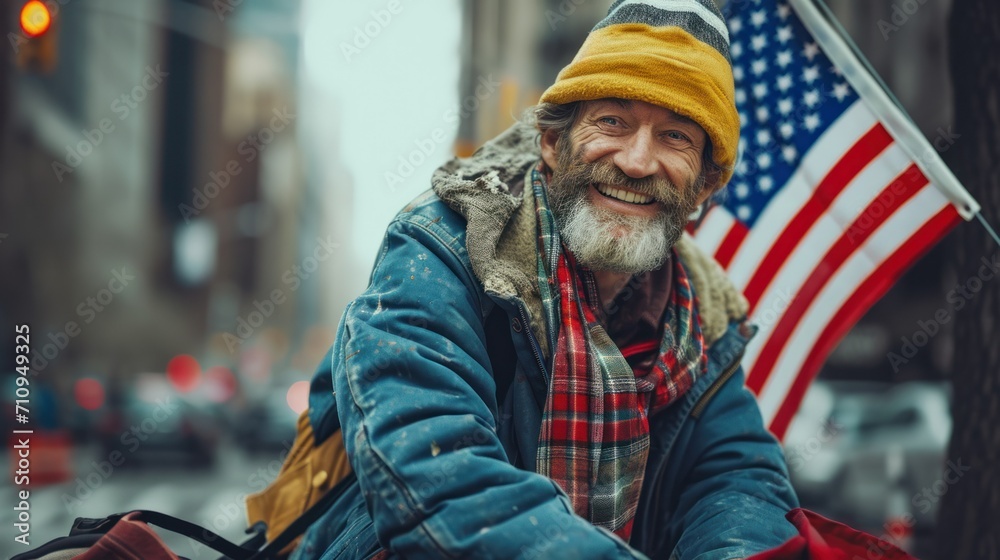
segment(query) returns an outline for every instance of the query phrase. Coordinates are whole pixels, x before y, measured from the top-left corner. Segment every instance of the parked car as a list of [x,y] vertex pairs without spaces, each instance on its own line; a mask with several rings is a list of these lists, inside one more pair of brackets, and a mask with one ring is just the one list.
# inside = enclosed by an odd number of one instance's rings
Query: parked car
[[152,466],[210,467],[215,462],[219,440],[220,421],[216,414],[210,409],[187,400],[167,383],[146,379],[109,401],[106,413],[98,425],[103,455],[109,457],[115,450],[123,455],[123,466]]
[[889,520],[912,514],[915,527],[933,526],[942,487],[941,482],[945,466],[945,452],[951,432],[948,385],[941,383],[915,382],[893,385],[882,383],[816,381],[784,441],[792,481],[805,507],[818,510],[861,527],[880,528]]
[[297,415],[287,404],[285,391],[278,387],[259,400],[247,405],[237,416],[234,423],[233,434],[238,445],[250,453],[277,453],[286,449],[290,449],[295,437]]

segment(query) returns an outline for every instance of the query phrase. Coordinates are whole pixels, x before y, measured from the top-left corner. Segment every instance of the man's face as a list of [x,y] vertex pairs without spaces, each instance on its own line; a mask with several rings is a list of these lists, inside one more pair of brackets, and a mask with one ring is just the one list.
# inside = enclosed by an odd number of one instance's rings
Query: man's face
[[667,258],[670,250],[680,237],[689,217],[710,194],[702,170],[702,155],[708,136],[696,123],[667,109],[639,101],[601,100],[585,103],[575,125],[561,138],[554,134],[542,135],[543,158],[552,171],[548,192],[549,203],[564,242],[580,262],[592,269],[624,273],[637,273],[660,268]]

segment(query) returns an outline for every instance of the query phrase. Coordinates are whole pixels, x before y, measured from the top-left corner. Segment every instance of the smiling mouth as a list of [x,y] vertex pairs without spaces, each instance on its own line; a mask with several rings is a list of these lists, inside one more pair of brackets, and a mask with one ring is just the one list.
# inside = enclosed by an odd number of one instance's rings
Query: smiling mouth
[[647,205],[651,204],[655,201],[654,197],[640,194],[606,185],[595,183],[591,185],[603,196],[620,201],[637,205]]

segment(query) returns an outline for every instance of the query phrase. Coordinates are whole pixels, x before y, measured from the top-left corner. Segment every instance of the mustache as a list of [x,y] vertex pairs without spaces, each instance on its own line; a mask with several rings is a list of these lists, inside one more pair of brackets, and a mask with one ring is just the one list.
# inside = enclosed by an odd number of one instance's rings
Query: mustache
[[670,180],[662,177],[649,176],[641,178],[634,178],[629,176],[613,163],[609,161],[599,161],[584,165],[589,179],[588,183],[599,183],[614,186],[625,187],[640,194],[650,196],[662,202],[672,202],[676,201],[677,186]]
[[609,159],[602,159],[589,163],[584,160],[582,149],[571,147],[567,138],[563,135],[556,144],[557,164],[560,172],[554,173],[553,180],[557,188],[584,188],[596,183],[627,188],[642,195],[650,196],[668,208],[693,208],[697,206],[697,199],[706,186],[704,172],[685,188],[664,177],[652,175],[640,178],[634,178],[628,175]]
[[692,196],[691,189],[682,189],[665,177],[650,176],[639,178],[634,178],[628,175],[612,162],[606,160],[587,163],[580,158],[574,158],[573,162],[564,162],[565,176],[561,179],[563,184],[584,187],[594,183],[599,183],[611,186],[624,187],[639,194],[649,196],[668,206],[682,205]]

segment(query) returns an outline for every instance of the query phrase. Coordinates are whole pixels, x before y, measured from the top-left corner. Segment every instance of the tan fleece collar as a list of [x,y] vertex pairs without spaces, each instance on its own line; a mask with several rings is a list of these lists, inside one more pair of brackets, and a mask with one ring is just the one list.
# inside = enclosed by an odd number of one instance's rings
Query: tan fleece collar
[[[505,298],[518,297],[525,302],[533,331],[547,356],[548,350],[541,301],[536,284],[537,268],[536,216],[534,198],[523,193],[512,195],[509,185],[525,180],[524,176],[541,157],[535,127],[522,123],[518,123],[483,146],[469,158],[453,159],[435,171],[432,181],[434,191],[441,200],[467,219],[466,245],[472,267],[487,293]],[[710,346],[723,335],[730,321],[745,319],[749,307],[746,298],[738,292],[717,262],[698,248],[686,233],[677,244],[678,253],[691,279],[698,302],[706,345]]]

